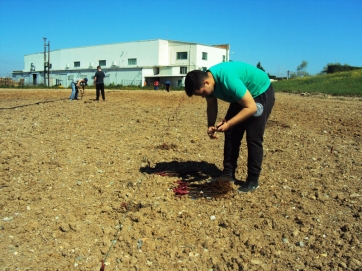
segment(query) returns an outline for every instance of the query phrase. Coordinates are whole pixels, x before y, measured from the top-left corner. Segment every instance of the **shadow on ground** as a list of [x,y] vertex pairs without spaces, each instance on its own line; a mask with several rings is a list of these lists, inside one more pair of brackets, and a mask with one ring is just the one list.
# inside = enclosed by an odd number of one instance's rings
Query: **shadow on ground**
[[206,179],[216,177],[221,175],[222,171],[213,164],[204,161],[198,162],[200,161],[187,161],[185,162],[174,161],[170,162],[159,162],[153,167],[148,166],[139,168],[141,172],[149,174],[157,174],[167,176],[172,176],[180,178],[183,182],[194,182],[206,180]]

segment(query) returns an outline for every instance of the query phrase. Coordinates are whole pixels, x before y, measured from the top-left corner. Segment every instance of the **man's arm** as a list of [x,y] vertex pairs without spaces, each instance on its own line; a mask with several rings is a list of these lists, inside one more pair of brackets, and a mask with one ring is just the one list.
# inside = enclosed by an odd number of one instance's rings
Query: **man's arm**
[[207,132],[208,136],[212,139],[216,139],[217,137],[215,133],[216,129],[215,126],[215,122],[217,117],[218,111],[218,106],[217,99],[216,97],[212,97],[210,98],[205,98],[207,103],[207,121],[208,127]]
[[244,121],[253,115],[257,110],[256,104],[251,94],[247,89],[246,92],[243,98],[238,101],[238,102],[242,107],[238,114],[237,114],[232,118],[228,121],[226,122],[217,129],[219,131],[225,131],[234,126]]
[[218,107],[217,98],[215,97],[211,97],[209,98],[205,98],[207,103],[207,123],[208,127],[216,125],[215,124],[218,112]]

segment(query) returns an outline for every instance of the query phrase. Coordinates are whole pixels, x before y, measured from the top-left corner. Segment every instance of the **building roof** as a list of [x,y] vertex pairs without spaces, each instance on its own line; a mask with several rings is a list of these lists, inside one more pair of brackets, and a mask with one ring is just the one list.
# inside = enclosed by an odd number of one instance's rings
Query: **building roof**
[[[105,44],[90,45],[86,46],[73,47],[57,49],[51,50],[51,52],[58,51],[66,49],[73,49],[91,47],[103,46],[112,45],[123,44],[132,43],[156,41],[160,40],[165,41],[177,43],[190,44],[195,45],[197,44],[205,46],[214,47],[218,47],[229,46],[228,44],[216,45],[211,45],[203,44],[195,42],[190,42],[173,40],[159,39],[153,39],[149,40],[142,40],[125,42],[121,42]],[[32,53],[30,54],[25,54],[25,56],[28,55],[38,54],[36,53]],[[45,52],[37,52],[42,54]]]

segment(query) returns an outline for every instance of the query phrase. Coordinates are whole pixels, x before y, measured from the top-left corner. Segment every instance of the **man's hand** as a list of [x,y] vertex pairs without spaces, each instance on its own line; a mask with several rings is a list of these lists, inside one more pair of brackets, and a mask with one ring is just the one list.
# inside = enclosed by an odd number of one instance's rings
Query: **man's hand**
[[209,127],[208,128],[207,133],[211,140],[212,139],[217,139],[218,137],[216,135],[216,130],[217,130],[215,126],[211,126]]
[[220,122],[215,126],[209,126],[208,129],[207,133],[211,139],[217,139],[216,132],[224,132],[230,128],[229,125],[225,119],[224,120]]
[[224,118],[224,120],[218,123],[215,128],[217,130],[215,131],[223,132],[227,131],[230,127],[226,120]]

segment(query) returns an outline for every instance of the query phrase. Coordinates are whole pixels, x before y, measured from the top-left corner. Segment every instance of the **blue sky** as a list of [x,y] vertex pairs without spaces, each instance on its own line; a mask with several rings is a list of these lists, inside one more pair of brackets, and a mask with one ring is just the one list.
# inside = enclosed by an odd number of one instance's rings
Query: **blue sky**
[[44,36],[49,41],[51,50],[84,46],[155,39],[167,39],[199,43],[208,45],[229,43],[231,47],[231,61],[243,61],[255,65],[259,62],[267,72],[273,75],[285,75],[287,70],[294,71],[304,60],[308,62],[307,71],[311,74],[319,73],[329,63],[337,62],[354,66],[362,66],[362,0],[305,0],[301,1],[285,0],[178,0],[118,0],[110,1],[88,0],[60,0],[0,0],[0,27],[2,34],[0,42],[0,77],[8,76],[11,71],[24,69],[24,55],[44,52]]

